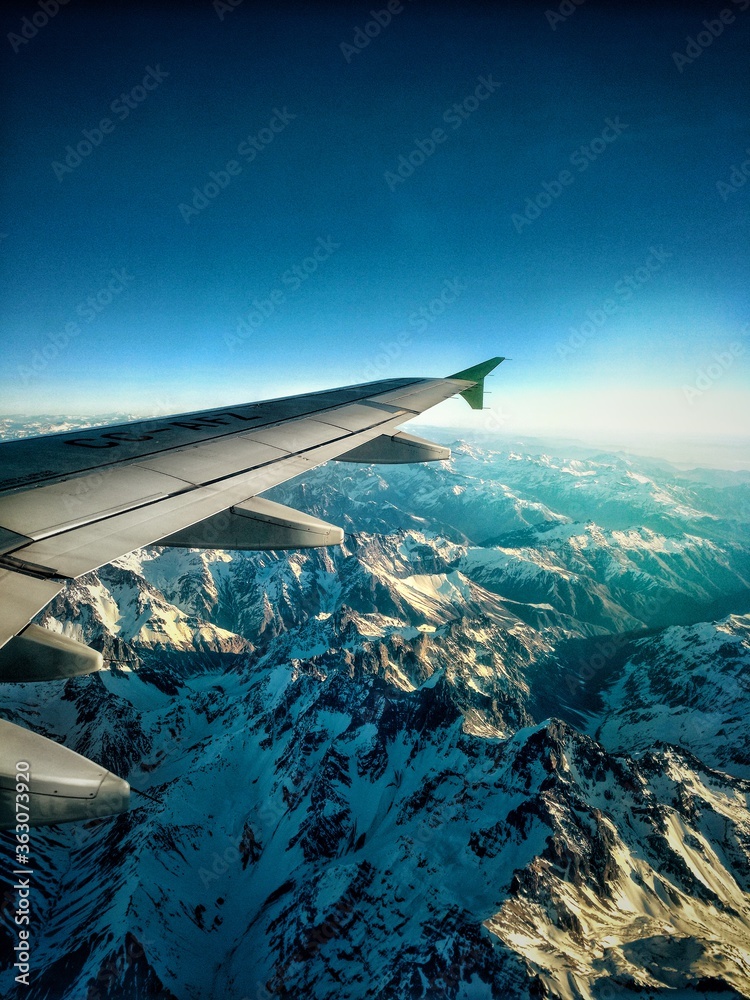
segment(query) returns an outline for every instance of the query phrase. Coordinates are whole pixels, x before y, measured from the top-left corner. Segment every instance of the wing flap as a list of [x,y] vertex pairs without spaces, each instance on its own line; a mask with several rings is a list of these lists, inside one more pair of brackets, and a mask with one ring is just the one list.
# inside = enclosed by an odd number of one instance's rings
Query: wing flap
[[1,645],[23,628],[68,581],[133,550],[190,527],[329,460],[351,452],[375,438],[393,435],[401,422],[482,381],[499,358],[446,379],[396,379],[219,410],[2,444],[4,460],[0,488],[0,550],[7,552],[0,557]]
[[[71,580],[142,546],[160,541],[186,544],[209,533],[247,548],[334,544],[342,539],[342,530],[295,511],[287,511],[256,495],[333,458],[362,456],[369,441],[377,441],[367,453],[395,460],[444,458],[448,450],[397,432],[399,424],[459,392],[473,405],[481,405],[484,377],[501,359],[495,359],[446,379],[395,379],[275,400],[0,444],[0,647],[26,628],[33,617]],[[94,763],[6,722],[0,721],[0,826],[9,822],[15,761],[31,761],[33,822],[48,823],[112,814],[127,809],[130,786]],[[11,676],[66,676],[100,664],[99,654],[35,628],[7,649],[6,664]]]
[[65,581],[60,580],[40,579],[0,566],[0,607],[2,611],[0,618],[0,647],[27,626],[33,617],[52,600],[63,587]]
[[112,466],[132,463],[170,450],[213,441],[259,428],[291,423],[296,420],[315,417],[353,402],[373,398],[376,393],[408,386],[424,381],[419,379],[394,379],[225,408],[149,419],[117,425],[54,434],[2,443],[2,464],[0,468],[0,493],[13,492]]
[[157,471],[135,466],[108,468],[99,472],[23,492],[0,497],[0,523],[5,529],[34,539],[131,508],[138,504],[151,502],[187,488],[190,484]]
[[15,551],[12,555],[43,574],[77,577],[138,548],[186,528],[331,459],[352,447],[395,427],[403,419],[400,415],[384,423],[380,422],[382,411],[372,408],[378,424],[356,434],[352,433],[297,455],[289,455],[264,445],[257,445],[275,453],[275,459],[269,463],[211,483],[186,490],[172,496],[119,513],[55,534],[50,534]]
[[309,469],[311,464],[299,457],[285,457],[283,474],[279,463],[208,486],[195,488],[187,492],[55,535],[51,535],[19,550],[16,554],[27,562],[51,568],[56,574],[67,577],[77,577],[144,545],[150,544],[175,531],[189,526],[246,499],[250,496]]

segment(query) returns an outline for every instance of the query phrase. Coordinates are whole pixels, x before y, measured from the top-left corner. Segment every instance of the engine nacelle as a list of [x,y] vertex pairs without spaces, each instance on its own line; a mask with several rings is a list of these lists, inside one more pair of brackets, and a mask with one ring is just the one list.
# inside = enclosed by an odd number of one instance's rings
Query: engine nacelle
[[40,735],[6,721],[0,721],[0,744],[3,750],[0,762],[0,829],[88,820],[93,818],[118,814],[128,809],[130,788],[128,783],[94,762]]
[[67,636],[51,632],[37,625],[31,624],[21,633],[8,641],[0,650],[0,682],[31,682],[52,680],[88,674],[102,669],[103,661],[101,653]]

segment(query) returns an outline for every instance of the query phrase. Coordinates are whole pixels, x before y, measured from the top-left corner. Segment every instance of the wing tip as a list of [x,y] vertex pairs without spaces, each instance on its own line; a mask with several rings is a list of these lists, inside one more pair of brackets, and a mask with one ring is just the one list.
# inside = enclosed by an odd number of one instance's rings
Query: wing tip
[[497,356],[469,368],[449,376],[448,378],[474,383],[458,393],[468,402],[472,409],[483,410],[484,394],[484,378],[508,358]]
[[470,381],[480,381],[507,359],[506,357],[496,356],[471,367],[448,376],[449,379],[456,379]]

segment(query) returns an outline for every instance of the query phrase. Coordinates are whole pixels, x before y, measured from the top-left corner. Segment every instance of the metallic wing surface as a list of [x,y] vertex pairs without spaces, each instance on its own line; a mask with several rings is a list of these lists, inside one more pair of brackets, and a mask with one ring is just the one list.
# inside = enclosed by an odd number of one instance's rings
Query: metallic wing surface
[[[399,431],[399,425],[458,393],[474,408],[482,408],[484,377],[504,359],[495,358],[449,377],[391,379],[284,398],[2,443],[0,447],[0,681],[46,680],[90,672],[102,666],[101,655],[81,644],[29,623],[68,582],[142,546],[154,543],[210,548],[281,549],[341,543],[342,529],[257,495],[330,460],[384,463],[439,460],[449,457],[449,450]],[[93,770],[83,778],[85,758],[5,722],[0,757],[0,825],[7,825],[18,752],[30,757],[29,742],[39,741],[40,776],[35,793],[37,822],[55,822],[121,811],[127,801],[127,784],[87,761]],[[21,734],[15,747],[10,729]],[[67,795],[69,809],[60,808]],[[65,753],[72,755],[66,770]]]

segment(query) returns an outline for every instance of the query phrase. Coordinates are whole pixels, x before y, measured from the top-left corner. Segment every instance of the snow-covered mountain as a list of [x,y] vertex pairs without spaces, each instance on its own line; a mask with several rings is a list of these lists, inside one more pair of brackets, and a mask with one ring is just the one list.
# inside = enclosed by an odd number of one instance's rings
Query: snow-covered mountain
[[[109,670],[54,684],[1,686],[2,714],[100,761],[140,789],[127,816],[35,832],[34,1000],[141,998],[473,998],[750,997],[750,487],[744,474],[682,473],[662,463],[609,454],[567,456],[457,442],[450,463],[393,468],[330,465],[272,492],[274,498],[346,526],[342,547],[282,554],[144,548],[76,582],[43,611],[40,622],[102,648]],[[0,957],[6,968],[14,939],[5,906]]]

